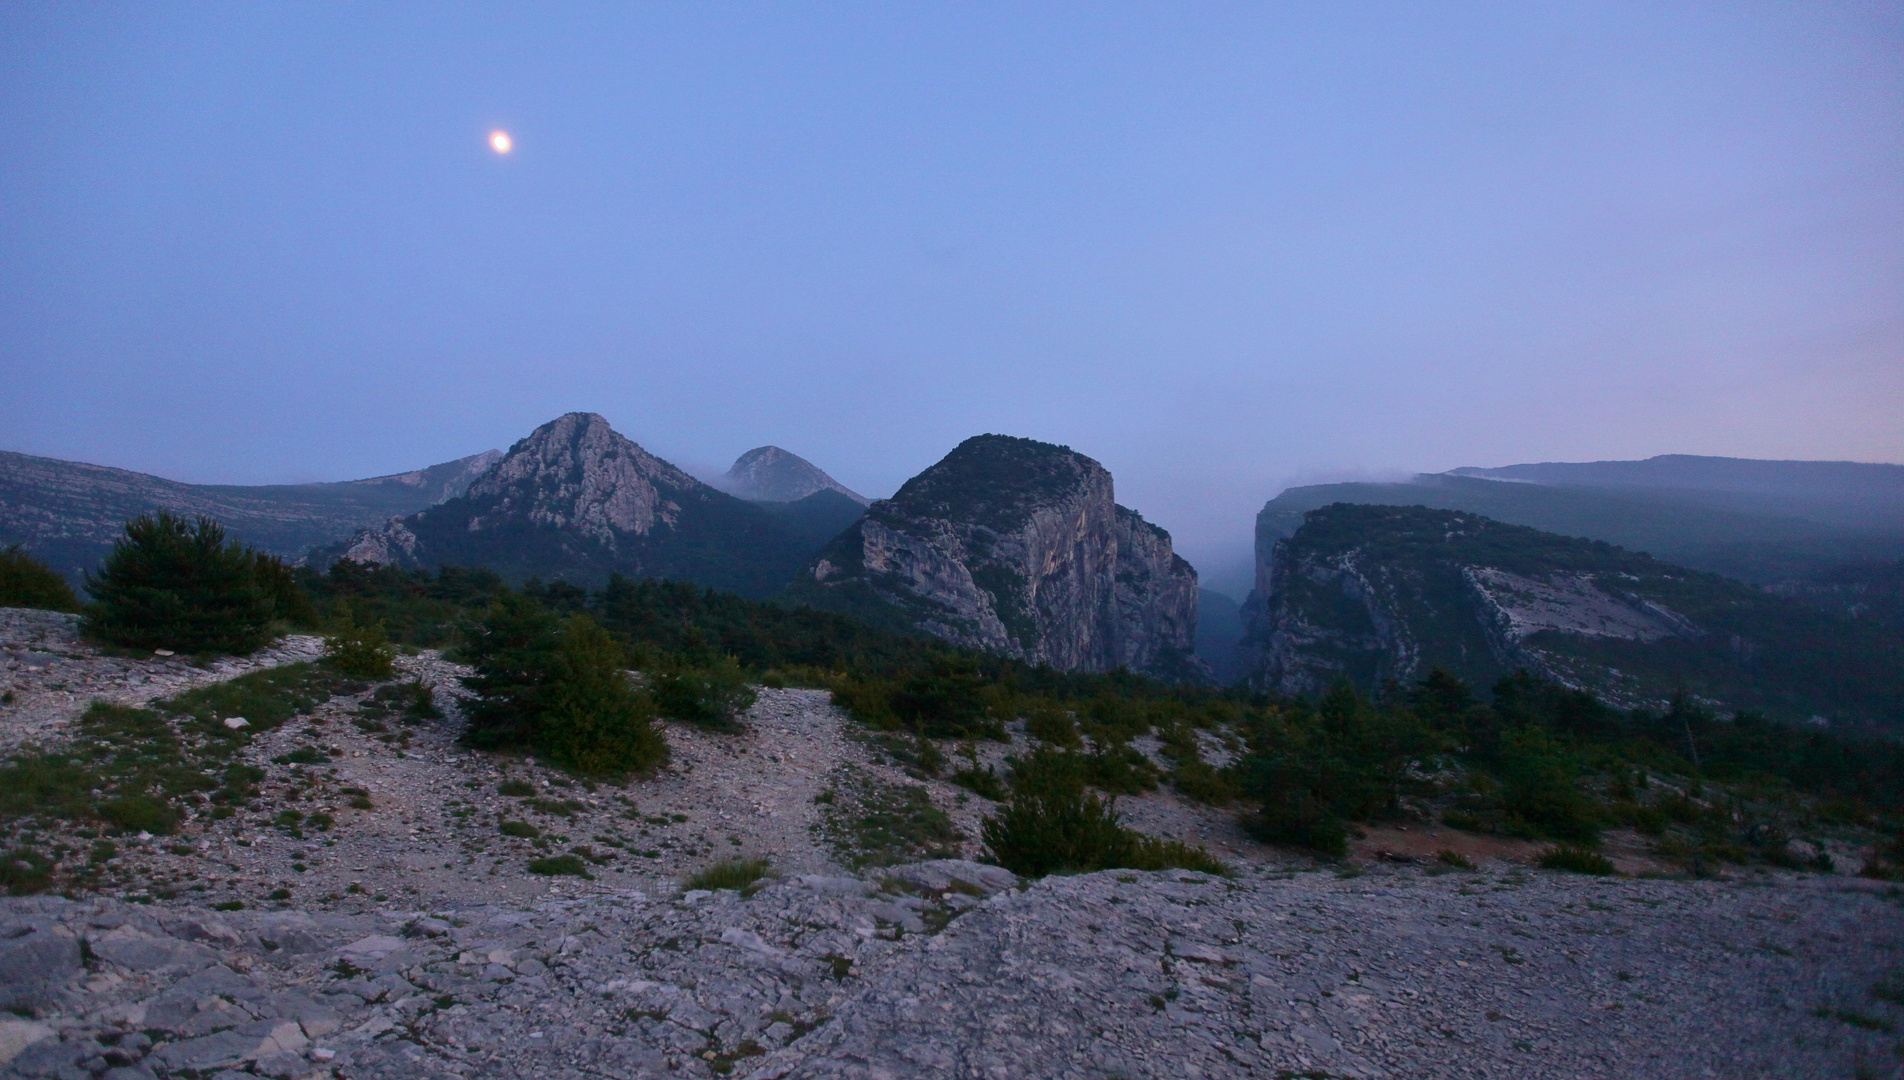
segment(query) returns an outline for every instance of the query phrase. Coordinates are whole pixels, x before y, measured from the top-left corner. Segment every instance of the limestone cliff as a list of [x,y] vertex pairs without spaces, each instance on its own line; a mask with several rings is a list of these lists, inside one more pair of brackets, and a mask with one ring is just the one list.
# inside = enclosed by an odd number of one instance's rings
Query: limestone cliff
[[1259,532],[1258,585],[1245,608],[1246,632],[1239,659],[1253,686],[1275,692],[1312,695],[1340,677],[1375,692],[1391,680],[1407,685],[1438,665],[1481,688],[1520,668],[1625,707],[1656,707],[1679,690],[1716,703],[1800,719],[1821,716],[1888,722],[1896,710],[1875,688],[1897,686],[1898,643],[1892,638],[1723,577],[1681,567],[1601,542],[1561,536],[1461,512],[1412,507],[1337,504],[1310,511],[1293,537]]
[[614,431],[604,417],[572,412],[546,424],[516,444],[455,499],[362,532],[326,555],[410,567],[486,566],[514,579],[537,576],[597,584],[611,573],[687,580],[761,597],[782,587],[817,544],[802,542],[770,514],[749,503],[709,487]]
[[1115,503],[1112,476],[1097,462],[1065,447],[998,435],[969,438],[941,461],[908,482],[892,499],[874,502],[865,517],[826,547],[788,595],[792,599],[857,615],[882,624],[926,631],[954,643],[993,651],[1063,670],[1106,671],[1124,667],[1180,679],[1201,671],[1193,655],[1198,596],[1196,571],[1173,552],[1168,533]]

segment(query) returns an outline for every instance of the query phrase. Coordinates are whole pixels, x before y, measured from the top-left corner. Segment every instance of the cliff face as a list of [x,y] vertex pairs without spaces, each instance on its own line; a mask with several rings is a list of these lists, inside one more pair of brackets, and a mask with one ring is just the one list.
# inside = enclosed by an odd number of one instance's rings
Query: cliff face
[[781,588],[812,551],[764,510],[710,487],[620,435],[599,414],[571,413],[545,424],[515,445],[470,485],[463,496],[364,532],[322,555],[410,567],[485,566],[517,580],[531,575],[595,584],[612,573],[690,580],[756,597]]
[[1656,707],[1676,692],[1687,691],[1728,708],[1748,708],[1799,720],[1818,716],[1893,725],[1904,719],[1892,696],[1904,691],[1898,636],[1817,612],[1737,581],[1691,570],[1597,541],[1558,536],[1465,513],[1413,507],[1336,504],[1311,511],[1293,536],[1259,535],[1258,585],[1245,608],[1246,632],[1238,657],[1253,687],[1289,694],[1314,694],[1343,677],[1372,692],[1391,679],[1407,685],[1438,665],[1480,688],[1520,668],[1625,707]]
[[968,440],[937,464],[909,481],[892,499],[875,502],[862,520],[827,546],[790,593],[790,598],[854,614],[882,624],[922,630],[957,644],[990,650],[1063,670],[1106,671],[1122,666],[1176,678],[1198,671],[1192,654],[1197,613],[1196,571],[1173,553],[1168,533],[1115,503],[1111,476],[1098,462],[1060,446],[990,434]]
[[742,498],[762,501],[793,502],[823,491],[836,492],[864,507],[872,501],[852,491],[810,462],[777,446],[762,446],[746,452],[737,459],[724,478],[724,489]]

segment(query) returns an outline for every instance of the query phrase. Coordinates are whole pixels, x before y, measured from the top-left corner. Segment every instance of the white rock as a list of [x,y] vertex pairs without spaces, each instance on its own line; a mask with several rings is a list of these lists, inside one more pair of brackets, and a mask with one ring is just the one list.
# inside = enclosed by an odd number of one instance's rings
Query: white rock
[[9,1017],[0,1021],[0,1065],[6,1064],[28,1047],[55,1034],[55,1029],[47,1025],[26,1020]]
[[223,725],[232,730],[238,730],[250,725],[248,721],[245,717],[229,717],[223,720]]

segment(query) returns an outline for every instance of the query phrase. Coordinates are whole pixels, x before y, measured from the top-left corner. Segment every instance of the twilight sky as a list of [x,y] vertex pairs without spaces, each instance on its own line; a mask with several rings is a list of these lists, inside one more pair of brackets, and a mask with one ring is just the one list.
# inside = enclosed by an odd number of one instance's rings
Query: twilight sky
[[[216,483],[338,479],[397,471],[507,444],[563,410],[596,410],[655,453],[703,471],[765,442],[803,454],[866,494],[886,494],[966,436],[990,430],[1072,444],[1114,471],[1121,501],[1174,531],[1183,552],[1211,572],[1237,558],[1260,503],[1290,482],[1526,461],[1634,458],[1667,452],[1904,462],[1904,8],[1894,3],[1514,3],[1038,4],[11,4],[0,20],[0,447]],[[495,128],[515,137],[506,158],[488,147]]]

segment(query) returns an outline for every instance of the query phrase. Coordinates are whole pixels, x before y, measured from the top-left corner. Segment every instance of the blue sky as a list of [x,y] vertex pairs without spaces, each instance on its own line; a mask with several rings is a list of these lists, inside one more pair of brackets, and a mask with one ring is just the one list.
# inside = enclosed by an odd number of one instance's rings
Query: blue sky
[[[1658,452],[1904,461],[1904,9],[1895,4],[1517,4],[6,5],[0,26],[0,447],[220,483],[334,479],[394,471],[506,444],[561,411],[591,409],[658,454],[706,470],[764,442],[787,446],[869,494],[886,494],[966,436],[990,430],[1068,443],[1112,468],[1122,501],[1169,528],[1206,569],[1238,557],[1260,503],[1289,482],[1525,461],[1647,457]],[[517,140],[506,158],[485,142],[500,127]]]

